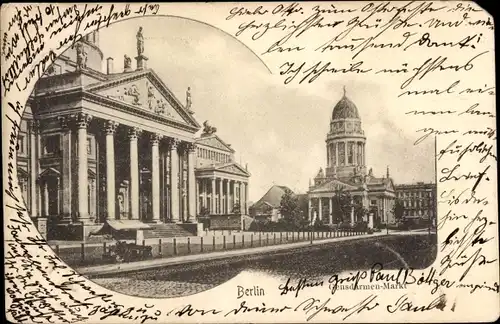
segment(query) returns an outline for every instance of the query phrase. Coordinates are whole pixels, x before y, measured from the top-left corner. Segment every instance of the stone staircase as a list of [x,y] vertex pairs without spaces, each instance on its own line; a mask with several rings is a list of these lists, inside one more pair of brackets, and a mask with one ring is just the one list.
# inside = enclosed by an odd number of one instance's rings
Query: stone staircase
[[188,231],[180,226],[176,224],[167,223],[165,224],[148,224],[152,229],[144,231],[144,239],[158,238],[179,237],[194,236],[194,234]]

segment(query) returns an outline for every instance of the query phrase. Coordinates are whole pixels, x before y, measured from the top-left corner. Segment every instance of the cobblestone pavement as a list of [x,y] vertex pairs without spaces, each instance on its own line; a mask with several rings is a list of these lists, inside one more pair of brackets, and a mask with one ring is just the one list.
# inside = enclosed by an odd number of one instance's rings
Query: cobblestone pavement
[[344,271],[368,269],[376,263],[381,263],[385,269],[395,269],[407,266],[416,269],[424,269],[434,261],[436,252],[436,247],[435,235],[432,239],[422,235],[404,237],[400,236],[382,239],[383,244],[368,244],[362,241],[348,243],[306,247],[291,251],[285,251],[250,257],[233,257],[229,260],[216,260],[136,271],[125,274],[109,275],[91,280],[109,289],[126,294],[145,297],[177,297],[190,295],[207,290],[223,283],[234,277],[243,270],[263,272],[271,276],[286,277],[302,277],[306,275],[311,279],[327,276]]
[[121,292],[129,295],[154,298],[177,297],[185,296],[201,292],[214,287],[218,284],[207,284],[187,282],[177,281],[162,281],[160,282],[156,280],[139,280],[122,277],[117,277],[115,278],[106,278],[92,279],[96,283],[111,290]]

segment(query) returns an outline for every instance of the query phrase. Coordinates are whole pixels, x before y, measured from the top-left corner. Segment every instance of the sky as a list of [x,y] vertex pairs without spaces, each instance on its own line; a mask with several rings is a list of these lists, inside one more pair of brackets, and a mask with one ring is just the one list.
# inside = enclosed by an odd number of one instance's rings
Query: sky
[[123,69],[123,57],[125,53],[133,59],[136,55],[136,32],[141,25],[145,39],[145,54],[148,58],[148,67],[153,69],[180,100],[185,103],[186,87],[191,87],[194,116],[201,125],[206,120],[218,129],[216,134],[236,150],[236,162],[247,165],[251,176],[249,186],[249,200],[256,201],[274,184],[287,186],[299,194],[307,191],[309,182],[326,163],[326,152],[325,141],[333,108],[342,96],[344,85],[348,96],[357,106],[366,138],[366,160],[376,176],[385,176],[387,165],[395,183],[434,182],[434,143],[430,139],[414,147],[417,135],[414,131],[402,126],[407,124],[390,95],[385,84],[373,78],[325,78],[307,87],[284,85],[277,72],[269,69],[251,50],[237,39],[222,31],[204,23],[176,17],[149,17],[131,19],[114,24],[100,31],[100,46],[105,58],[113,56],[115,72]]

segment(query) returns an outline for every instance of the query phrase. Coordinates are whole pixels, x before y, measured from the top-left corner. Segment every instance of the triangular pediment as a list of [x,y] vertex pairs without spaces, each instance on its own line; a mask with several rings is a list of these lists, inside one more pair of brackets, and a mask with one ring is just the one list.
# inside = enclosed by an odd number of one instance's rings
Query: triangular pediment
[[230,163],[232,164],[227,164],[217,167],[216,170],[219,171],[223,172],[230,173],[243,176],[249,176],[249,173],[242,167],[235,163]]
[[339,188],[341,188],[345,190],[354,190],[358,188],[356,187],[338,180],[330,180],[310,190],[310,193],[329,192],[333,192],[337,190]]
[[218,149],[225,151],[229,153],[234,153],[234,149],[233,149],[216,135],[214,134],[206,137],[202,137],[196,140],[196,144],[201,145],[203,145]]
[[147,113],[173,120],[197,128],[201,127],[191,114],[166,86],[160,78],[151,70],[147,70],[123,74],[123,76],[117,76],[108,81],[89,86],[85,90],[94,94],[108,98],[124,104],[132,106],[142,110]]

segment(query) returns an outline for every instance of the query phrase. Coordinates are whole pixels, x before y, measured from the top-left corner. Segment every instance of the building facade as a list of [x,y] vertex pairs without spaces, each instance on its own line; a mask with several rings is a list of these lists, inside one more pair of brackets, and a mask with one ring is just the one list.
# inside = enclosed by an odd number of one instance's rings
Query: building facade
[[247,167],[243,167],[234,161],[234,150],[231,145],[226,143],[216,135],[216,129],[210,126],[205,121],[203,132],[200,137],[196,139],[197,155],[195,172],[197,192],[197,214],[201,216],[199,218],[208,224],[207,220],[212,220],[212,224],[219,223],[221,218],[229,216],[232,222],[239,222],[238,215],[248,215],[249,174]]
[[[201,153],[210,146],[205,136],[195,136],[202,126],[194,119],[189,88],[184,104],[177,98],[153,70],[147,68],[147,58],[144,53],[144,42],[141,28],[137,34],[136,68],[132,67],[131,59],[125,54],[123,71],[113,71],[113,58],[107,58],[107,73],[100,72],[103,56],[98,44],[98,32],[90,33],[60,56],[38,82],[26,106],[18,136],[18,179],[26,205],[41,232],[46,232],[49,239],[83,239],[107,219],[157,223],[168,222],[178,223],[196,222],[201,206],[209,206],[205,203],[207,178],[224,179],[226,199],[221,201],[235,202],[246,201],[240,190],[247,193],[249,173],[233,162],[234,150],[223,156],[218,154],[216,164],[212,156],[206,160]],[[219,169],[210,171],[203,165],[207,160]]]
[[[330,121],[330,127],[326,137],[326,150],[327,154],[326,169],[321,168],[311,184],[308,192],[309,206],[309,220],[318,219],[327,224],[338,223],[339,216],[334,213],[335,196],[341,191],[347,191],[350,195],[351,199],[349,215],[349,223],[353,224],[362,221],[378,223],[390,223],[394,222],[393,210],[395,195],[394,185],[387,168],[386,176],[376,178],[371,168],[367,172],[367,164],[365,150],[367,139],[364,133],[360,116],[356,106],[347,96],[344,88],[344,95],[334,107]],[[355,205],[362,206],[366,212],[361,215],[355,212]],[[345,222],[346,215],[341,215]]]
[[437,189],[436,184],[432,183],[418,182],[414,184],[400,184],[395,186],[396,192],[396,196],[402,203],[404,207],[403,216],[405,218],[418,218],[434,220],[436,217],[436,195]]
[[258,201],[251,206],[249,215],[253,218],[262,221],[266,220],[273,221],[278,221],[282,217],[280,213],[280,208],[282,196],[289,190],[293,193],[288,187],[284,186],[277,185],[273,185]]

